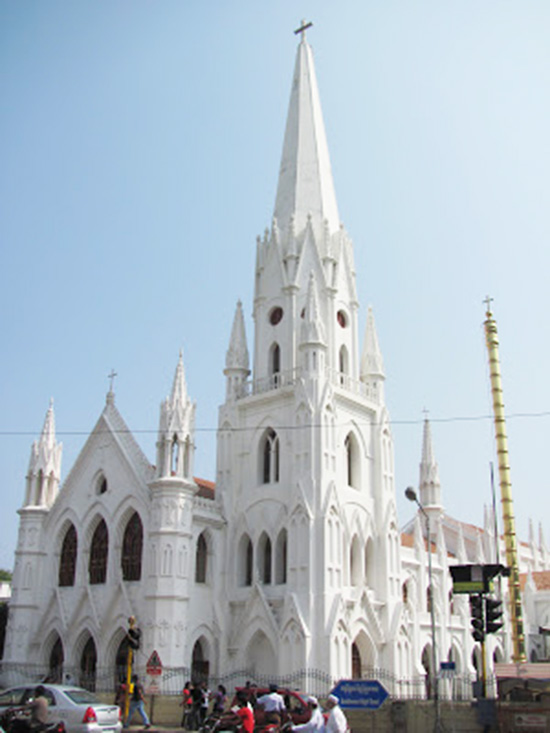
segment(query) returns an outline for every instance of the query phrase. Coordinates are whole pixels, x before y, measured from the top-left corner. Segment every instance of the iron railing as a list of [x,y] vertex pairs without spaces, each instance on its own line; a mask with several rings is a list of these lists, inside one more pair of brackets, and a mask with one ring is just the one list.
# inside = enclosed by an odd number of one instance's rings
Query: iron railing
[[[121,678],[125,678],[126,668],[96,666],[95,670],[84,671],[68,667],[49,669],[44,665],[8,662],[0,662],[0,686],[6,688],[10,686],[43,682],[75,684],[100,693],[114,692]],[[246,669],[242,669],[218,676],[209,674],[205,680],[211,690],[222,684],[231,691],[250,682],[262,687],[273,683],[322,698],[329,694],[338,681],[325,671],[316,669],[304,669],[289,675],[262,675]],[[432,693],[428,677],[424,675],[402,678],[387,670],[380,668],[362,669],[362,679],[377,680],[384,686],[393,700],[430,700]],[[180,695],[187,681],[202,680],[200,675],[194,675],[190,667],[164,667],[160,676],[148,677],[145,665],[135,665],[134,670],[140,677],[147,689],[152,682],[156,683],[159,694],[170,696]],[[455,701],[473,699],[476,674],[465,673],[439,678],[439,695],[441,699]],[[487,697],[496,697],[496,679],[490,675],[487,681]]]

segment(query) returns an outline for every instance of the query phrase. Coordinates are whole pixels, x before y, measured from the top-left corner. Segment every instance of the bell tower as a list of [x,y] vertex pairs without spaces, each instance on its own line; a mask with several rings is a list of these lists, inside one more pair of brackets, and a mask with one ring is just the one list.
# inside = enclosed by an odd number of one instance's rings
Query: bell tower
[[364,665],[382,663],[391,651],[381,640],[399,597],[399,552],[393,476],[393,448],[388,416],[384,401],[384,369],[372,312],[368,314],[363,352],[359,351],[357,295],[352,241],[340,221],[312,53],[303,24],[296,56],[272,224],[257,241],[253,309],[252,376],[248,380],[248,358],[240,305],[234,321],[226,365],[226,401],[219,409],[217,490],[227,521],[227,549],[225,563],[228,651],[223,668],[252,670],[257,674],[281,675],[303,671],[302,686],[308,688],[308,670],[329,669],[337,677],[351,676],[351,658],[338,651],[364,639],[364,619],[369,617],[374,641],[368,651],[363,640]]

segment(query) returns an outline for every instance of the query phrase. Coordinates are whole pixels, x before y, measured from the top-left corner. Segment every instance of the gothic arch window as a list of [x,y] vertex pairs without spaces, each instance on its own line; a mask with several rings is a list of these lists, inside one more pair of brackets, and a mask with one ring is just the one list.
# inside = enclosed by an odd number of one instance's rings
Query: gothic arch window
[[342,345],[339,351],[339,357],[338,364],[339,362],[340,384],[345,387],[346,382],[346,378],[349,374],[349,358],[348,351],[345,345]]
[[106,579],[108,552],[108,531],[105,521],[102,519],[97,526],[94,532],[91,544],[89,564],[89,580],[90,584],[100,584],[105,583]]
[[59,586],[74,586],[75,580],[77,553],[77,531],[72,523],[65,533],[62,545],[59,568],[59,575],[58,582]]
[[42,468],[38,472],[36,482],[36,504],[39,506],[43,504],[43,490],[44,478]]
[[357,440],[353,433],[349,432],[344,441],[345,465],[347,485],[354,488],[359,488],[359,448]]
[[275,580],[276,584],[285,584],[287,581],[287,533],[286,529],[282,529],[277,538],[275,562],[276,567],[275,574]]
[[241,538],[238,549],[238,563],[237,568],[238,584],[241,586],[251,586],[253,579],[253,547],[250,537],[245,533]]
[[350,584],[353,586],[359,586],[362,574],[361,561],[360,544],[357,535],[355,535],[352,541],[350,551]]
[[408,582],[404,582],[402,585],[402,600],[403,604],[407,604],[409,595]]
[[198,538],[196,548],[195,579],[195,583],[205,584],[207,576],[207,556],[208,548],[204,533],[201,533]]
[[266,431],[261,444],[261,475],[262,483],[273,483],[279,481],[280,444],[278,435],[272,428]]
[[123,580],[133,581],[141,579],[142,558],[143,544],[143,528],[141,520],[137,512],[134,512],[127,524],[124,532],[121,562],[122,574]]
[[171,443],[171,475],[176,475],[178,467],[179,460],[179,456],[180,448],[178,438],[176,434],[174,434]]
[[97,478],[95,486],[96,486],[96,494],[101,495],[107,492],[108,488],[108,483],[105,476],[102,472],[98,478]]
[[281,351],[278,343],[273,343],[270,349],[269,358],[269,373],[272,382],[272,386],[277,387],[279,385],[281,366]]
[[271,584],[272,578],[272,548],[271,541],[267,534],[263,532],[258,544],[258,567],[260,579],[263,584]]

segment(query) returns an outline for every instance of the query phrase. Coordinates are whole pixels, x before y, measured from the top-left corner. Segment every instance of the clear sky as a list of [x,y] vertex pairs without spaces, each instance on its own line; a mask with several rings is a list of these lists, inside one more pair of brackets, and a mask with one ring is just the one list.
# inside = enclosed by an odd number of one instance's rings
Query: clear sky
[[293,33],[302,18],[315,22],[307,37],[313,48],[340,214],[354,242],[362,329],[368,304],[373,306],[387,374],[386,396],[393,423],[399,520],[402,525],[414,514],[402,491],[418,482],[424,408],[429,410],[446,511],[467,522],[482,523],[483,505],[491,502],[489,465],[495,458],[487,359],[483,335],[484,297],[491,293],[499,329],[513,491],[520,538],[528,538],[528,517],[541,524],[550,545],[550,496],[546,458],[550,431],[548,311],[550,303],[550,5],[547,0],[389,0],[293,1],[105,0],[0,2],[0,301],[2,314],[0,444],[3,510],[0,515],[0,567],[11,568],[31,442],[39,436],[50,398],[54,398],[58,438],[64,442],[64,478],[103,408],[111,367],[117,371],[116,404],[150,460],[154,462],[159,403],[170,390],[179,351],[183,347],[188,389],[197,404],[196,475],[214,480],[217,407],[225,399],[223,369],[236,300],[243,299],[250,347],[255,239],[271,221],[297,40]]

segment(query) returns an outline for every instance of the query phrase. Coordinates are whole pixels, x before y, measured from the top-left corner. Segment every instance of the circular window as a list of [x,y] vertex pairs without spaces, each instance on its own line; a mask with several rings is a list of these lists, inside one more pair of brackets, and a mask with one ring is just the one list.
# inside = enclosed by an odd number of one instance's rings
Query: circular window
[[347,326],[347,317],[344,311],[340,310],[337,313],[337,320],[339,324],[342,328],[346,328]]
[[280,307],[276,307],[271,310],[269,316],[269,320],[271,325],[276,325],[282,320],[283,314],[283,309]]

